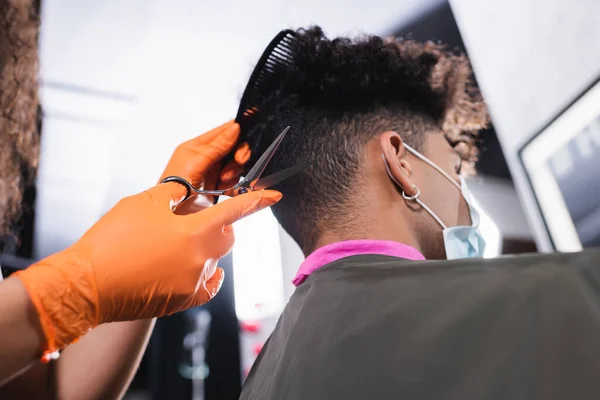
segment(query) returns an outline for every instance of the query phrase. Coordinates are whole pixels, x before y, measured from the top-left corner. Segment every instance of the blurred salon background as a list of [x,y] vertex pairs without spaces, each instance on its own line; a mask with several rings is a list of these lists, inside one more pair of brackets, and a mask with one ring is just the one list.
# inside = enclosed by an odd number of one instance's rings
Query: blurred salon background
[[[41,157],[36,186],[27,191],[28,208],[15,238],[2,243],[1,264],[7,274],[70,245],[121,197],[136,193],[155,183],[176,145],[233,117],[250,73],[267,43],[281,29],[320,25],[329,36],[368,34],[406,36],[419,40],[440,41],[469,55],[477,81],[491,110],[494,126],[482,134],[479,175],[468,183],[484,215],[482,230],[489,244],[486,257],[528,252],[573,251],[600,243],[600,2],[593,0],[401,0],[314,0],[209,2],[194,0],[103,0],[42,0],[40,37]],[[244,378],[293,290],[291,280],[304,256],[267,210],[242,221],[236,227],[237,244],[232,254],[220,262],[227,276],[220,294],[206,306],[159,320],[139,371],[126,398],[131,399],[237,399]]]

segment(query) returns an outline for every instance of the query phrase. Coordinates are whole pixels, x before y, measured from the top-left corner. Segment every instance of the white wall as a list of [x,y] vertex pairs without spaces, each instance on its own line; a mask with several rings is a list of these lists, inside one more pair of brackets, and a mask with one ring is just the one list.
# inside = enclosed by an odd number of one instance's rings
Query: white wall
[[503,238],[516,240],[532,240],[531,232],[524,215],[514,186],[508,181],[496,178],[476,176],[476,177],[468,179],[468,187],[473,196],[479,204],[494,222]]
[[518,150],[540,129],[596,79],[600,76],[600,1],[592,0],[450,0],[462,36],[484,95],[490,107],[495,127],[510,167],[527,216],[539,245],[544,250],[550,250],[551,246],[525,175],[517,156]]

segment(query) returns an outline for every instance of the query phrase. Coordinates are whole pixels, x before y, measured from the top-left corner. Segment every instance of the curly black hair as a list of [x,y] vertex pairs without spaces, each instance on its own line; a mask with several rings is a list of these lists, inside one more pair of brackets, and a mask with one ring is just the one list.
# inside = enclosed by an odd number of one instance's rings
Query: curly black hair
[[278,83],[257,107],[258,114],[242,134],[242,139],[248,142],[254,156],[259,156],[288,124],[291,128],[265,174],[306,162],[310,165],[306,171],[276,186],[284,195],[282,201],[273,207],[273,213],[284,228],[306,252],[311,251],[323,227],[342,226],[348,215],[343,205],[351,194],[353,178],[359,169],[364,145],[377,134],[389,130],[397,131],[409,145],[421,150],[426,131],[442,130],[451,143],[467,142],[468,146],[460,146],[465,164],[473,166],[477,158],[477,132],[488,124],[487,108],[472,81],[472,72],[466,56],[448,51],[443,46],[432,42],[420,43],[410,40],[369,36],[356,39],[344,38],[328,39],[319,27],[298,30],[292,65],[280,72]]

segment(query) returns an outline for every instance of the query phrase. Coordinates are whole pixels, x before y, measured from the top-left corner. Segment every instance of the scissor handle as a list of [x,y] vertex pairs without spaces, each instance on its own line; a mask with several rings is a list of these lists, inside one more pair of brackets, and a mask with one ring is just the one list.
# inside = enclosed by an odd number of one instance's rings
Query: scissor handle
[[[285,136],[290,129],[288,125],[277,137],[274,141],[261,156],[255,164],[241,181],[229,189],[221,190],[205,190],[195,188],[190,182],[179,176],[170,176],[163,179],[161,183],[175,182],[185,186],[187,191],[186,195],[182,201],[187,200],[194,193],[198,195],[215,196],[225,195],[231,197],[247,193],[253,190],[255,186],[259,181],[266,167]],[[283,171],[285,174],[274,174],[278,176],[273,182],[278,182],[280,177],[286,177],[289,171]]]
[[188,181],[178,176],[169,176],[160,181],[161,184],[166,183],[173,182],[178,183],[182,185],[186,188],[187,192],[183,200],[181,201],[184,201],[191,197],[191,195],[193,187]]
[[214,196],[219,196],[225,193],[221,190],[208,190],[198,189],[193,186],[190,182],[183,178],[178,176],[170,176],[163,179],[160,183],[166,183],[173,182],[178,183],[184,186],[187,191],[186,195],[182,201],[184,201],[191,197],[193,193],[197,195]]

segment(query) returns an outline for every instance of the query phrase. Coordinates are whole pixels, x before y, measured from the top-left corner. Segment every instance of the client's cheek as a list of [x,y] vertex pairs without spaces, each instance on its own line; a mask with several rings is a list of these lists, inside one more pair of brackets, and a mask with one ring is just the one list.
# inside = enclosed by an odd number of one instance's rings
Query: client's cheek
[[472,225],[471,217],[470,212],[468,205],[463,197],[459,193],[458,210],[458,218],[457,225],[465,226],[469,226]]

